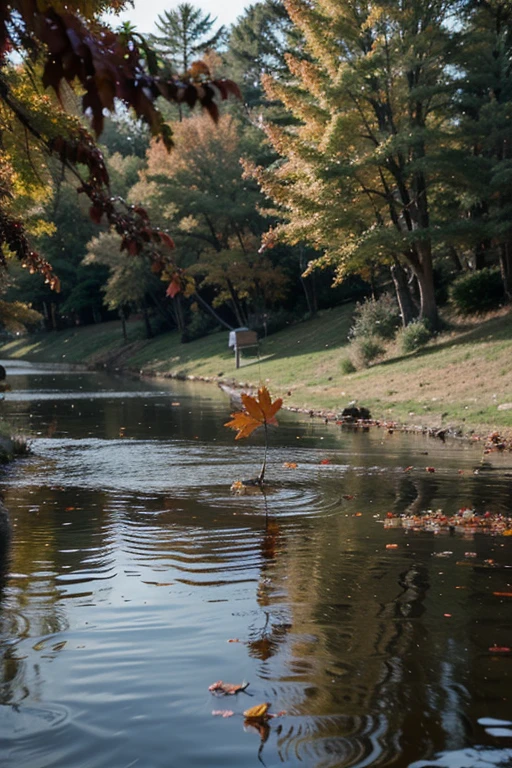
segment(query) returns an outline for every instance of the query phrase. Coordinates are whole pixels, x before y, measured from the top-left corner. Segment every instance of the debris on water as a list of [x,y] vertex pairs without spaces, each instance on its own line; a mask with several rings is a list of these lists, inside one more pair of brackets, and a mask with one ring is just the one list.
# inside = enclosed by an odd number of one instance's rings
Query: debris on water
[[238,693],[246,690],[249,685],[249,682],[244,681],[240,684],[236,684],[226,683],[220,680],[209,686],[208,690],[213,693],[220,695],[234,695]]
[[[407,530],[416,531],[424,531],[436,533],[445,532],[473,533],[477,532],[508,536],[512,535],[512,516],[487,511],[483,514],[479,514],[472,508],[463,508],[453,515],[446,515],[441,509],[435,510],[430,510],[417,514],[388,515],[384,521],[384,528],[394,528],[401,527]],[[466,557],[476,557],[476,553],[468,552]],[[446,556],[441,553],[435,556]]]

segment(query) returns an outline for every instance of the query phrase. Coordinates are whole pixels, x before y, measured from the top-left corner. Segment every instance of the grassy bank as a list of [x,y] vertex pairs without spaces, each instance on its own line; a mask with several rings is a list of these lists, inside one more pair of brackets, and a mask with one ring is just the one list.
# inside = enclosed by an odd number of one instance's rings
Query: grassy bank
[[254,385],[265,381],[274,395],[281,395],[289,406],[316,410],[323,409],[337,413],[353,399],[370,409],[373,417],[412,425],[441,426],[485,433],[492,429],[511,432],[512,428],[512,314],[509,310],[476,320],[455,323],[420,352],[404,356],[392,345],[383,360],[367,369],[349,374],[342,374],[341,362],[347,355],[347,335],[351,322],[351,307],[344,306],[323,312],[318,317],[290,327],[262,340],[259,357],[245,352],[241,367],[236,371],[234,355],[228,348],[228,332],[224,331],[183,345],[177,332],[166,333],[151,340],[144,340],[142,325],[135,321],[128,325],[129,336],[127,344],[122,339],[119,324],[114,323],[19,338],[0,345],[0,355],[37,361],[95,364],[134,369],[148,374],[194,376]]

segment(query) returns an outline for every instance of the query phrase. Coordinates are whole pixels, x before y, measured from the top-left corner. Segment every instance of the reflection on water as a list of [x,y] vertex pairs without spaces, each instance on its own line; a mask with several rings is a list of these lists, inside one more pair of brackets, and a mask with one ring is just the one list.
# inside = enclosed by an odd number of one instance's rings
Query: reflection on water
[[[512,763],[510,684],[512,635],[512,537],[432,533],[383,528],[385,515],[442,508],[450,515],[462,507],[509,513],[512,470],[510,457],[482,457],[481,448],[395,434],[341,432],[338,427],[299,422],[285,414],[271,438],[268,495],[231,496],[231,481],[256,474],[261,458],[261,437],[235,444],[232,433],[222,428],[231,408],[215,387],[167,384],[21,364],[16,370],[7,366],[12,389],[0,407],[18,429],[32,435],[34,455],[2,470],[3,497],[12,523],[12,546],[2,558],[6,584],[0,584],[0,756],[4,768],[152,768],[256,765],[316,768],[362,766],[469,768]],[[244,724],[243,710],[265,701],[286,714],[254,729]],[[246,692],[218,700],[207,689],[217,679],[236,683],[251,682]],[[235,711],[229,719],[211,717],[211,711],[224,708]]]

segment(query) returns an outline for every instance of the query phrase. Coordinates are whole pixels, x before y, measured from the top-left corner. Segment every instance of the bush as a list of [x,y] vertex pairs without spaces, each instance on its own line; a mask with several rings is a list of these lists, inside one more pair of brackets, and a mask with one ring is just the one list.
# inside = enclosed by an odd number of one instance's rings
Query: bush
[[416,351],[427,343],[432,337],[432,332],[424,320],[415,320],[406,327],[399,331],[398,338],[400,349],[405,354]]
[[481,270],[466,273],[455,280],[450,289],[450,298],[457,311],[463,314],[475,314],[496,309],[504,297],[504,289],[499,268],[486,268]]
[[395,299],[389,294],[384,294],[378,299],[368,299],[361,303],[357,303],[354,315],[354,323],[349,333],[349,338],[354,339],[376,337],[382,339],[388,340],[394,337],[400,322],[400,318],[398,306]]
[[368,367],[369,364],[384,353],[384,348],[379,340],[373,336],[365,338],[358,338],[354,339],[350,346],[350,360],[356,369]]
[[356,371],[356,367],[350,358],[343,358],[340,363],[341,372],[345,375],[351,374]]
[[198,309],[197,311],[193,312],[184,332],[182,335],[182,342],[184,343],[199,339],[207,335],[220,329],[220,326],[213,316]]

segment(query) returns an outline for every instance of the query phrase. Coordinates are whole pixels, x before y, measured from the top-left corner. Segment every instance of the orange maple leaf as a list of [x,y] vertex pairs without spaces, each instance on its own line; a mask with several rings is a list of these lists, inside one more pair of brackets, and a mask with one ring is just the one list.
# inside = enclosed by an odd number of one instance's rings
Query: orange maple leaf
[[249,436],[256,429],[262,426],[271,424],[278,425],[275,415],[282,406],[282,399],[278,398],[272,402],[270,395],[266,387],[261,387],[258,391],[258,397],[254,397],[250,395],[243,393],[241,397],[244,410],[231,414],[232,420],[223,425],[237,431],[236,440]]

